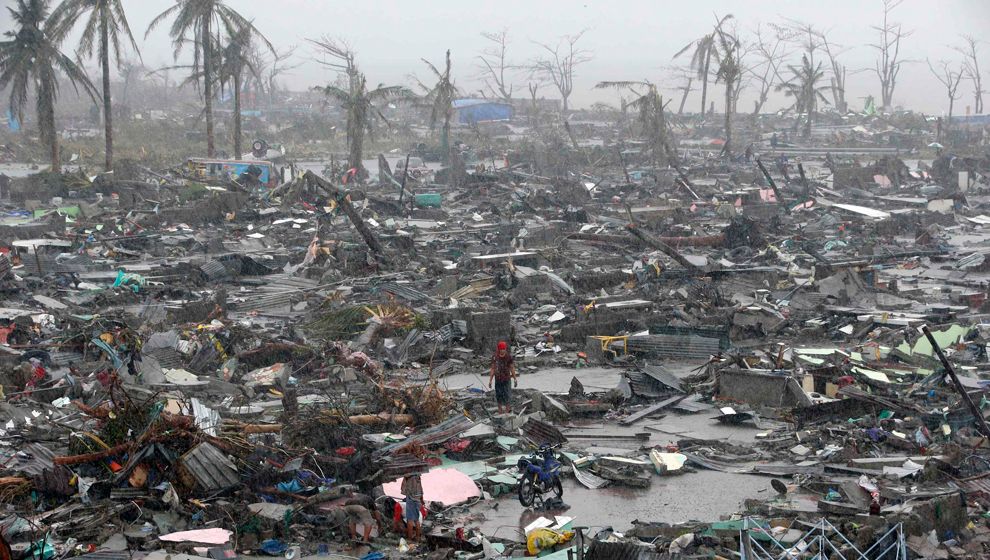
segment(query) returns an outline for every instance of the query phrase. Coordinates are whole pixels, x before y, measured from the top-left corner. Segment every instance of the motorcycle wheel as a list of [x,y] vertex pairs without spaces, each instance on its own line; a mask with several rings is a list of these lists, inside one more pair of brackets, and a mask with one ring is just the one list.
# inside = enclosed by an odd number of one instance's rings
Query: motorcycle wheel
[[559,477],[555,478],[552,484],[552,491],[555,497],[559,499],[562,498],[563,492],[562,483]]
[[529,507],[534,503],[536,491],[533,481],[529,476],[524,476],[522,480],[520,481],[518,489],[518,497],[522,506]]

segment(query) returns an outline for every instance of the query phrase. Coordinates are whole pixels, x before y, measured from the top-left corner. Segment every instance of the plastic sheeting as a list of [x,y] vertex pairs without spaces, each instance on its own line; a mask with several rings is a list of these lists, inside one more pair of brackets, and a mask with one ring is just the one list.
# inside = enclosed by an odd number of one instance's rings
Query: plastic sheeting
[[[450,506],[460,504],[472,499],[480,497],[480,490],[469,476],[454,469],[447,468],[443,469],[436,469],[421,475],[421,479],[424,495],[424,500],[428,502],[438,502],[446,506]],[[398,479],[392,482],[383,485],[383,490],[386,495],[393,498],[400,499],[405,497],[401,492],[402,479]]]

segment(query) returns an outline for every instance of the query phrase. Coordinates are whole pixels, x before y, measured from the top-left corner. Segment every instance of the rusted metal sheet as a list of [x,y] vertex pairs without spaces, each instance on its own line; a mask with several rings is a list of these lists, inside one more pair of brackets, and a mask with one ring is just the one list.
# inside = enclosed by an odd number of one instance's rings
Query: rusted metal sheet
[[530,417],[521,429],[523,436],[528,439],[536,445],[553,445],[566,442],[567,438],[555,427],[545,422]]

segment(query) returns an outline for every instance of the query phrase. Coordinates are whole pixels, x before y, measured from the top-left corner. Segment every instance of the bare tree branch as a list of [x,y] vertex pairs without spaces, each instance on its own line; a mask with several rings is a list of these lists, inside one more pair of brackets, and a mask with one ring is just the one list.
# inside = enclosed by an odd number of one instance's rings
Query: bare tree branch
[[588,29],[586,29],[574,35],[564,36],[554,45],[536,42],[545,52],[531,62],[529,68],[532,75],[543,78],[554,84],[561,96],[563,110],[567,111],[569,107],[568,100],[573,90],[573,81],[576,68],[592,59],[590,51],[579,49],[576,45]]
[[928,66],[931,72],[942,85],[945,89],[949,102],[947,124],[950,127],[952,119],[955,101],[960,97],[957,92],[965,71],[962,63],[958,69],[953,70],[950,62],[944,60],[939,62],[939,68],[934,67],[929,59],[927,60]]
[[758,58],[758,62],[746,70],[758,84],[759,90],[757,98],[754,102],[754,115],[759,114],[765,104],[774,85],[783,81],[780,74],[781,66],[790,53],[787,47],[788,42],[793,41],[793,31],[781,26],[770,25],[770,32],[765,32],[763,27],[758,25],[754,33],[753,51]]
[[966,76],[973,83],[974,105],[974,114],[982,114],[984,109],[983,99],[982,78],[979,65],[978,46],[982,41],[968,35],[961,35],[965,45],[952,47],[964,56],[963,69]]
[[492,44],[484,49],[478,57],[480,74],[488,91],[495,97],[509,102],[512,97],[513,87],[506,75],[507,71],[511,71],[514,67],[507,61],[507,50],[508,42],[507,28],[497,32],[484,32],[480,34]]
[[903,65],[909,61],[900,59],[901,40],[914,32],[905,30],[900,23],[890,22],[890,13],[901,4],[902,0],[883,0],[883,18],[882,25],[871,27],[879,33],[879,42],[869,45],[878,51],[878,56],[874,70],[881,82],[881,102],[886,109],[891,107],[899,73]]

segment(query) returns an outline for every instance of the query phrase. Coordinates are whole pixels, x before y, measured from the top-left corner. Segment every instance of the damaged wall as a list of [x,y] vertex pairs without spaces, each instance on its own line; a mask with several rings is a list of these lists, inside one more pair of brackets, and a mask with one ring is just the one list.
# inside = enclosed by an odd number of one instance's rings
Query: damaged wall
[[720,372],[718,376],[718,397],[747,403],[753,406],[787,407],[807,406],[811,405],[811,400],[798,383],[796,379],[788,375],[775,374],[751,370],[733,369],[727,369]]

